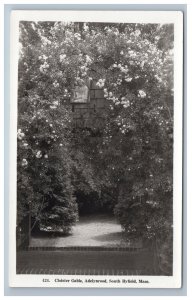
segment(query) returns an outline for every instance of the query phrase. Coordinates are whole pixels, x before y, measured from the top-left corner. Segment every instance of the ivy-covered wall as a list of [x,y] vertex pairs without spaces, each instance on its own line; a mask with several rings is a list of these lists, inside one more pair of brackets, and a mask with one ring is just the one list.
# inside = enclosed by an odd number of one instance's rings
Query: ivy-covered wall
[[100,127],[102,123],[102,112],[104,111],[106,104],[106,100],[104,97],[104,90],[96,85],[96,81],[92,80],[90,84],[89,91],[90,98],[89,102],[85,103],[71,103],[72,108],[74,125],[77,127],[85,127],[92,128],[93,126]]

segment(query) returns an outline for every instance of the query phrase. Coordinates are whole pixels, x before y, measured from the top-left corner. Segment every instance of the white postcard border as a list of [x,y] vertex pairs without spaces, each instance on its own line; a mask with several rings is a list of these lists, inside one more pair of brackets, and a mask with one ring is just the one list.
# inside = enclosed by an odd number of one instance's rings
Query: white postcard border
[[[183,83],[183,14],[179,11],[175,12],[171,11],[48,11],[36,10],[34,11],[13,11],[11,17],[11,32],[10,37],[11,41],[10,58],[10,85],[11,87],[10,94],[10,167],[9,172],[10,176],[9,187],[10,185],[9,214],[9,283],[11,287],[101,287],[105,288],[109,287],[122,288],[181,288],[182,236],[182,131]],[[76,275],[24,275],[16,274],[16,187],[17,169],[16,169],[17,137],[17,112],[18,62],[18,57],[19,45],[18,41],[19,33],[19,20],[32,21],[64,21],[105,22],[146,23],[174,23],[174,147],[173,188],[173,210],[174,216],[173,220],[174,226],[173,255],[173,276],[98,276]],[[120,279],[121,283],[101,283],[85,282],[85,279],[95,280],[104,279],[110,280]],[[122,283],[122,279],[129,280],[136,279],[138,283]],[[55,282],[56,278],[63,279],[69,279],[71,282]],[[50,279],[49,283],[43,282],[44,277]],[[84,282],[74,282],[74,280],[80,278]],[[150,283],[139,283],[139,280],[147,281]]]

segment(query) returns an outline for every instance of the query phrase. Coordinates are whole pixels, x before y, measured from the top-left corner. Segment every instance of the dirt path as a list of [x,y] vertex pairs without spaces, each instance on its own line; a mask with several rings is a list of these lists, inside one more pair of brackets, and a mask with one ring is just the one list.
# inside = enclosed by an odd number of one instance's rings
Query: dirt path
[[79,222],[73,227],[72,234],[68,236],[64,237],[32,237],[30,246],[35,247],[58,247],[85,246],[99,246],[103,247],[126,246],[132,246],[128,243],[127,243],[123,237],[122,229],[120,225],[113,216],[105,215],[92,215],[86,216],[80,218]]

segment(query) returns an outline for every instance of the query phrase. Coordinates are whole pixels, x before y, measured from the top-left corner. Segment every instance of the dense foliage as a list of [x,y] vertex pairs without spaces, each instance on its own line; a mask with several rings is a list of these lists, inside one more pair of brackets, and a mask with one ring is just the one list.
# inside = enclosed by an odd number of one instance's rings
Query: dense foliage
[[[20,33],[19,90],[18,151],[18,220],[28,213],[29,206],[37,222],[54,225],[57,220],[63,220],[63,224],[68,230],[78,217],[77,206],[75,197],[82,194],[101,206],[107,204],[115,213],[126,232],[133,237],[140,236],[150,239],[156,236],[170,238],[172,230],[172,161],[173,89],[173,26],[152,24],[112,24],[45,22],[20,22]],[[107,105],[103,115],[103,125],[99,132],[83,129],[73,130],[71,108],[68,101],[75,85],[90,81],[96,79],[98,88],[103,89]]]

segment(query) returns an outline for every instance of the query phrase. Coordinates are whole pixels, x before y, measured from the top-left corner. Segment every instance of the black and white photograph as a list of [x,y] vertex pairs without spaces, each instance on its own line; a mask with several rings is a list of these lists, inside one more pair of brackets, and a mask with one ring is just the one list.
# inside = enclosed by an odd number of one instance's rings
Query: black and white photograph
[[33,286],[67,287],[180,287],[181,283],[182,148],[182,91],[182,15],[177,12],[153,12],[147,13],[127,12],[75,12],[69,11],[57,16],[55,11],[46,18],[46,12],[17,14],[17,26],[12,22],[13,41],[11,50],[13,71],[12,108],[14,145],[13,166],[10,204],[11,228],[10,279],[12,286]]

